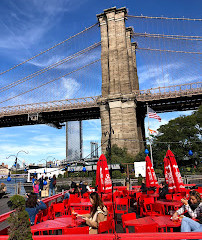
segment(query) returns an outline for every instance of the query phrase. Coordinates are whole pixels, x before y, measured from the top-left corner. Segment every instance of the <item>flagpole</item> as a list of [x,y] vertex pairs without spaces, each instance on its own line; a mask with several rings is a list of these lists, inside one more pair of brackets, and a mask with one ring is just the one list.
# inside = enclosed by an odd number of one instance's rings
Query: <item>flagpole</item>
[[148,123],[148,128],[149,138],[150,152],[152,167],[153,165],[153,159],[152,148],[150,136],[149,125],[149,110],[148,103],[146,103],[147,105],[147,109]]

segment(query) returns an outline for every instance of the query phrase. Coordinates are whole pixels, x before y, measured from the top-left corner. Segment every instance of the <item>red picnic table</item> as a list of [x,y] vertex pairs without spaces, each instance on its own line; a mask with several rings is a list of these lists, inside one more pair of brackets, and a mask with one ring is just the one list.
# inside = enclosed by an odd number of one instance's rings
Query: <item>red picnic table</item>
[[155,201],[156,204],[160,204],[166,207],[166,208],[168,212],[168,207],[172,207],[170,208],[173,209],[181,207],[183,204],[182,205],[181,201],[177,201],[167,200],[159,200]]
[[181,222],[179,221],[173,221],[171,220],[171,216],[169,215],[165,215],[163,216],[151,216],[152,220],[156,222],[157,223],[159,228],[163,230],[163,228],[166,228],[166,233],[167,231],[168,226],[170,229],[171,227],[171,232],[172,232],[174,227],[179,227],[181,226]]
[[64,229],[68,227],[73,227],[81,225],[84,221],[82,218],[78,218],[75,220],[72,219],[72,216],[70,216],[66,215],[66,216],[59,217],[53,220],[48,220],[44,222],[42,222],[38,224],[31,226],[31,231],[34,235],[35,232],[39,232],[40,234],[44,231],[48,231],[47,232],[55,230]]
[[126,227],[126,233],[129,233],[128,227],[131,226],[137,226],[148,225],[152,224],[157,223],[159,228],[162,229],[165,227],[167,231],[168,226],[169,227],[171,228],[178,227],[181,225],[181,222],[173,222],[170,218],[172,217],[167,215],[168,216],[149,216],[142,218],[135,219],[126,221],[124,222]]
[[151,218],[150,216],[142,218],[141,218],[130,220],[128,220],[124,222],[125,224],[126,229],[126,233],[129,233],[128,226],[135,226],[133,227],[138,226],[151,224],[155,223],[154,222]]

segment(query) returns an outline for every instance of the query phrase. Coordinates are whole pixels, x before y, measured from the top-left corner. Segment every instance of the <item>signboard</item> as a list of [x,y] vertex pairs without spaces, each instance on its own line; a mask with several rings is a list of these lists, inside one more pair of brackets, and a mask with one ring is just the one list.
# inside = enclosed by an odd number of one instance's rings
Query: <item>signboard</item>
[[144,161],[142,162],[134,162],[135,177],[138,177],[140,173],[142,176],[142,177],[146,177],[146,162]]

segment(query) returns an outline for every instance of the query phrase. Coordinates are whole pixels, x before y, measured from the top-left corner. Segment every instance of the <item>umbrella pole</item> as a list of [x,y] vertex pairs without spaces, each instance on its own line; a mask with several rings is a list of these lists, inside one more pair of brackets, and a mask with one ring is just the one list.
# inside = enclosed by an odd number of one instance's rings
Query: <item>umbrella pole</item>
[[148,130],[149,138],[150,152],[152,167],[153,165],[153,159],[152,148],[150,136],[149,125],[149,114],[148,103],[146,103],[147,105],[147,109],[148,123]]

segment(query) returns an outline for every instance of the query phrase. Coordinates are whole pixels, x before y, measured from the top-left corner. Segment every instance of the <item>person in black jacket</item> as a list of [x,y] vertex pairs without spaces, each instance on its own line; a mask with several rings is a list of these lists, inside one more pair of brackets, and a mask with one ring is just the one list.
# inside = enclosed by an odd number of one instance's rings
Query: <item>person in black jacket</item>
[[166,195],[168,194],[168,185],[165,183],[161,184],[160,183],[159,194],[159,198],[162,199],[166,199]]
[[43,180],[44,182],[43,175],[39,180],[39,197],[41,197],[41,192],[43,189]]
[[145,179],[143,177],[141,186],[140,190],[144,193],[147,193],[147,188],[145,183]]
[[81,190],[81,195],[82,195],[88,191],[87,188],[87,184],[82,182],[82,180],[79,185],[79,186]]

